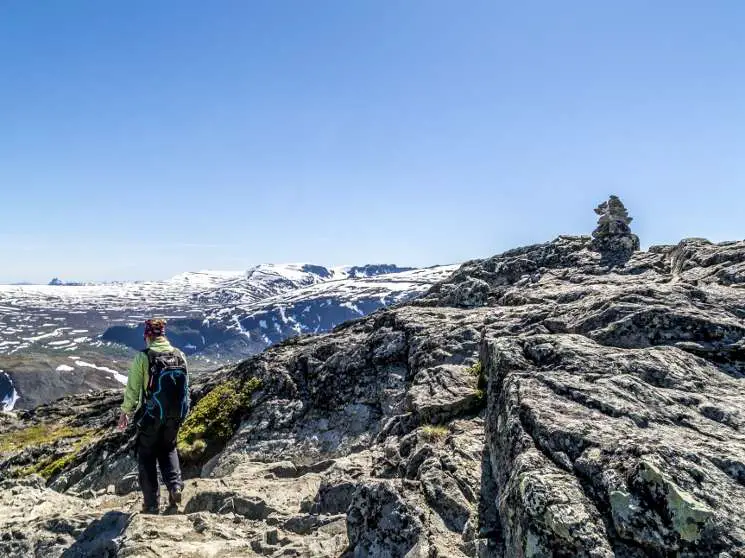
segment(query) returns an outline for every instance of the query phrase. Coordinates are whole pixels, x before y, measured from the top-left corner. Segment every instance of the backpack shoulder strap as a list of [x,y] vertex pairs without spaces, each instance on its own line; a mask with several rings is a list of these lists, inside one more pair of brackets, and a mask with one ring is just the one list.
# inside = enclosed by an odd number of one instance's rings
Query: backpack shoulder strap
[[139,351],[144,354],[147,360],[147,370],[148,380],[147,384],[143,385],[143,394],[147,399],[151,390],[152,377],[153,359],[153,353],[150,348],[147,348]]
[[153,363],[153,358],[154,354],[152,350],[148,348],[141,350],[140,352],[144,354],[147,360],[147,363],[148,373],[152,367]]

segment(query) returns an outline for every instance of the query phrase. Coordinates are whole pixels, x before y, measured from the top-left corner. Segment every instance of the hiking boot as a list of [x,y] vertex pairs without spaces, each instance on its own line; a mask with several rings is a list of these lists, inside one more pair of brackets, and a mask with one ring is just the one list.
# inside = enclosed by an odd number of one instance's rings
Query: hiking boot
[[158,506],[151,506],[145,505],[143,504],[141,511],[142,514],[153,515],[158,515],[160,511]]
[[178,507],[182,500],[182,493],[180,488],[178,488],[169,490],[169,507]]

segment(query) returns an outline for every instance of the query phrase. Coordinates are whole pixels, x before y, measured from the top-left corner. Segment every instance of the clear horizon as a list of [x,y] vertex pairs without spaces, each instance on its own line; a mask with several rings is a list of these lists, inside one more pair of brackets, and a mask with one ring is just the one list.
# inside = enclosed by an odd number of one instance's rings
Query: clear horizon
[[[0,285],[45,285],[54,279],[58,279],[65,283],[102,283],[159,281],[169,279],[181,273],[206,273],[233,272],[238,273],[247,271],[251,268],[260,265],[272,264],[287,265],[301,265],[305,264],[320,265],[328,269],[355,265],[359,266],[370,265],[395,265],[399,267],[415,267],[422,268],[453,265],[460,265],[468,260],[461,260],[452,262],[443,262],[420,266],[410,266],[406,263],[394,262],[363,262],[352,264],[329,265],[322,262],[261,262],[243,269],[213,268],[198,268],[181,270],[167,276],[153,277],[142,277],[116,278],[101,280],[87,278],[67,277],[51,274],[48,279],[35,281],[27,280],[5,281],[0,280]],[[523,247],[533,243],[529,243],[509,247],[494,253],[477,256],[471,259],[484,259],[494,256],[511,249]],[[675,244],[679,242],[666,243],[650,243],[641,241],[641,251],[647,251],[649,247],[664,245]],[[542,242],[550,242],[562,235],[591,235],[587,233],[559,233],[552,238]],[[691,235],[678,240],[681,241],[687,238],[707,238],[699,235]],[[714,240],[706,239],[715,242],[724,242],[743,239],[726,239]]]
[[699,236],[718,241],[742,239],[745,197],[745,4],[731,0],[708,4],[690,0],[608,4],[582,0],[560,3],[534,0],[520,5],[483,0],[457,4],[443,0],[279,2],[168,0],[114,4],[81,0],[54,4],[16,2],[0,5],[0,180],[0,283],[66,281],[156,280],[193,270],[247,269],[261,263],[308,262],[327,266],[384,263],[421,267],[487,257],[518,246],[551,240],[560,234],[590,234],[597,219],[592,209],[614,192],[625,202],[643,247]]

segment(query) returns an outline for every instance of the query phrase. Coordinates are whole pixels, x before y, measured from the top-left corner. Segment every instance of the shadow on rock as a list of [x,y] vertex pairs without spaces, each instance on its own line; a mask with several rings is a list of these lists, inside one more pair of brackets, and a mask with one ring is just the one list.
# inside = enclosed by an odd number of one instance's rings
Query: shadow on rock
[[121,512],[111,511],[91,523],[84,531],[72,546],[62,554],[61,558],[100,558],[115,557],[121,544],[121,537],[131,521],[132,516]]
[[498,506],[499,497],[498,488],[493,475],[488,447],[485,446],[482,453],[481,482],[481,488],[478,501],[478,518],[476,538],[474,552],[475,556],[503,556],[505,552],[503,535]]
[[502,540],[501,526],[499,517],[498,502],[499,495],[497,486],[492,474],[491,462],[488,449],[485,445],[482,456],[481,490],[479,496],[478,512],[479,520],[479,538],[487,538],[493,541],[495,545]]

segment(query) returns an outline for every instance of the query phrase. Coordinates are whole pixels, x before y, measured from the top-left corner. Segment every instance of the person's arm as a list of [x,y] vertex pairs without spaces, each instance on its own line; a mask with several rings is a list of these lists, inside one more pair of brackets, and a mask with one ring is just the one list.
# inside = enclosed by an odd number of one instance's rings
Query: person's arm
[[127,383],[124,394],[124,399],[121,408],[121,413],[118,428],[125,429],[129,422],[129,417],[136,409],[140,403],[140,399],[143,388],[144,377],[146,368],[146,361],[144,353],[140,352],[135,357],[130,368]]

